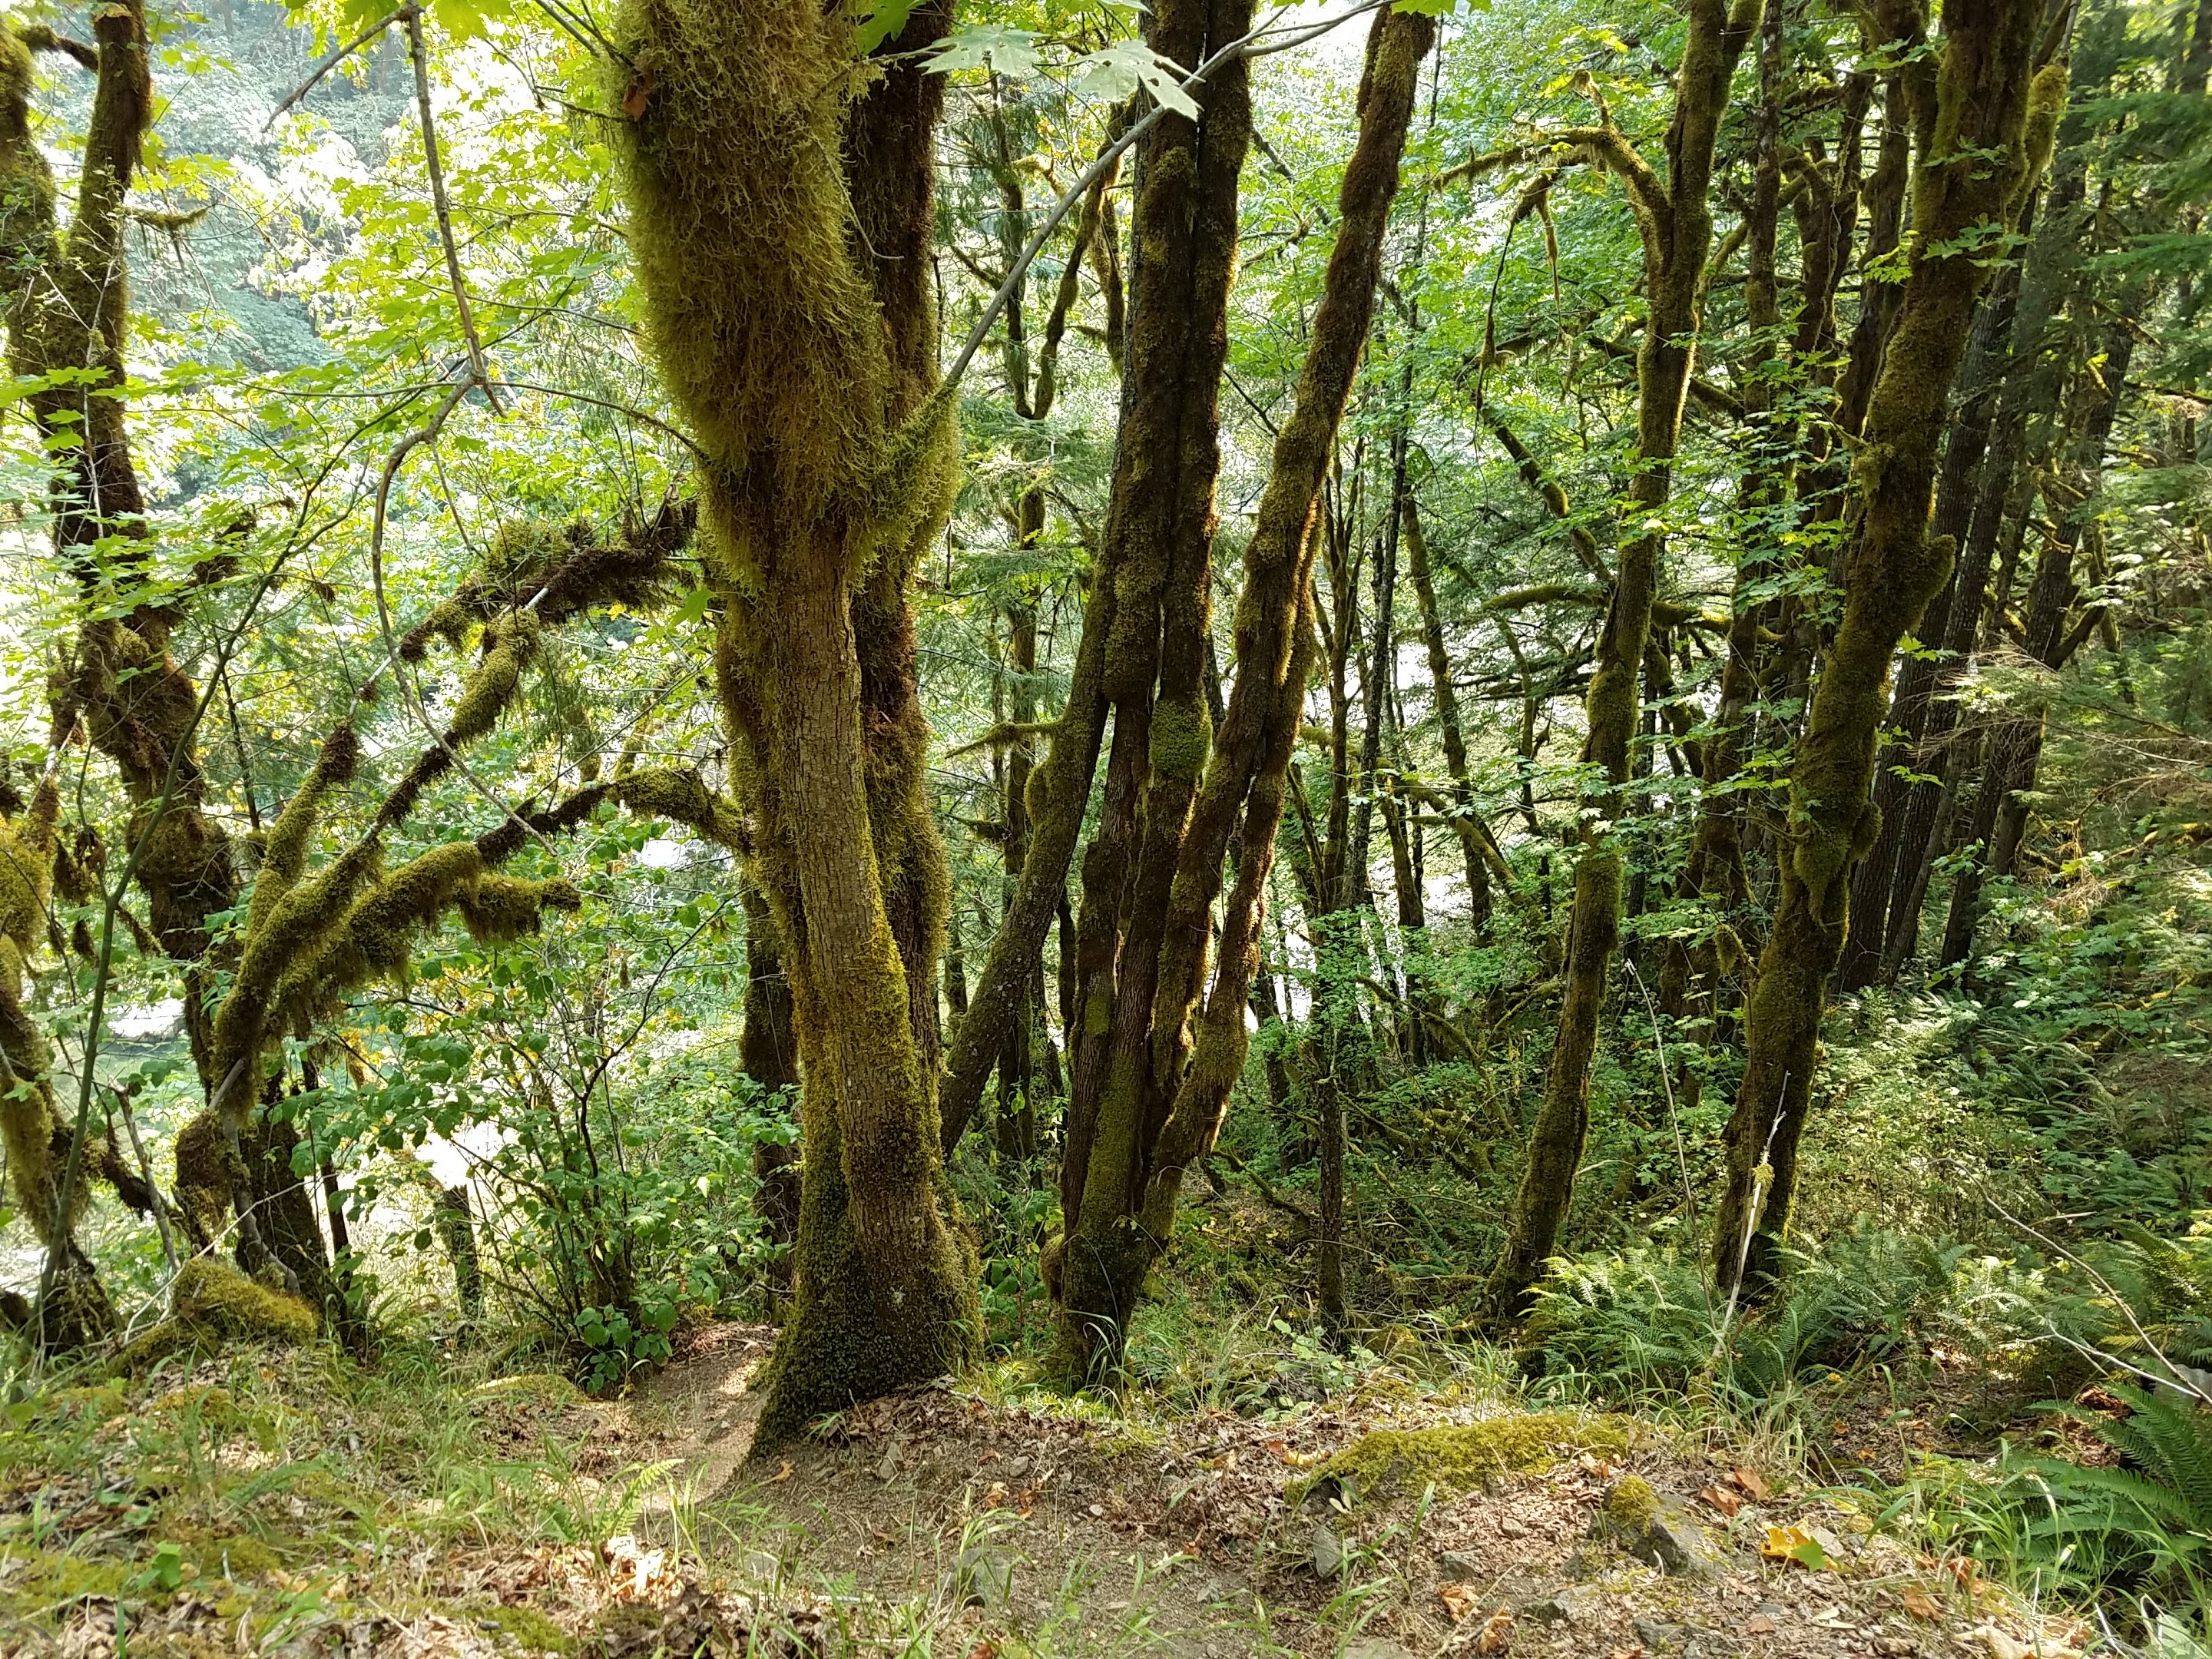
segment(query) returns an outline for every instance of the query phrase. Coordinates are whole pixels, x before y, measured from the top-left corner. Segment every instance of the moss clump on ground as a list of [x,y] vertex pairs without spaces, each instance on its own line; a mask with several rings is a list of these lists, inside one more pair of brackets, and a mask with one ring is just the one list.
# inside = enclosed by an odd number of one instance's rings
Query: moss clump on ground
[[296,1346],[314,1341],[321,1325],[315,1310],[303,1299],[260,1284],[212,1258],[202,1256],[188,1261],[179,1270],[172,1291],[172,1315],[126,1346],[114,1362],[118,1372],[139,1372],[180,1348],[204,1343],[212,1346],[231,1341]]
[[484,1607],[478,1617],[497,1626],[500,1634],[525,1650],[566,1655],[575,1651],[576,1640],[564,1632],[548,1614],[533,1607],[495,1603]]
[[1601,1510],[1603,1524],[1622,1536],[1639,1536],[1647,1531],[1661,1512],[1659,1495],[1648,1482],[1635,1475],[1626,1475],[1615,1482],[1607,1493]]
[[46,1620],[58,1608],[88,1599],[112,1600],[119,1595],[134,1575],[135,1563],[18,1547],[9,1551],[8,1574],[0,1583],[0,1628]]
[[1583,1453],[1620,1455],[1648,1432],[1629,1417],[1562,1413],[1516,1413],[1468,1423],[1413,1430],[1380,1430],[1370,1433],[1291,1486],[1285,1494],[1295,1503],[1317,1489],[1344,1491],[1349,1497],[1368,1498],[1433,1485],[1442,1494],[1465,1492],[1511,1474],[1543,1474],[1562,1457]]

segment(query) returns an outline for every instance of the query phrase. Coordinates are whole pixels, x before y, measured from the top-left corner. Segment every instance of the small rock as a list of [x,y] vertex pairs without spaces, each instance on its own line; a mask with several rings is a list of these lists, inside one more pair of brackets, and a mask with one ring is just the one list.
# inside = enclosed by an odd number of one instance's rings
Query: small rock
[[1481,1575],[1481,1565],[1476,1557],[1464,1552],[1445,1551],[1439,1555],[1439,1566],[1443,1576],[1449,1582],[1464,1582],[1476,1578]]
[[1603,1607],[1603,1594],[1594,1586],[1578,1585],[1566,1587],[1551,1595],[1523,1602],[1519,1610],[1522,1616],[1533,1622],[1571,1624],[1591,1620]]
[[1316,1576],[1325,1579],[1338,1577],[1346,1558],[1343,1540],[1333,1529],[1324,1524],[1316,1522],[1311,1529],[1311,1565]]
[[1343,1659],[1417,1659],[1411,1651],[1395,1642],[1376,1638],[1364,1638],[1351,1641],[1343,1650]]
[[1008,1552],[986,1546],[972,1546],[959,1552],[952,1576],[954,1599],[965,1606],[1003,1605],[1010,1595],[1016,1559]]
[[1524,1537],[1529,1529],[1527,1524],[1514,1516],[1507,1515],[1500,1517],[1498,1522],[1498,1529],[1501,1535],[1512,1538]]
[[1648,1650],[1656,1654],[1667,1650],[1681,1639],[1682,1626],[1638,1616],[1633,1621],[1634,1632],[1639,1642]]
[[1028,1473],[1031,1466],[1031,1461],[1027,1455],[1017,1455],[1004,1463],[1001,1472],[1004,1478],[1010,1483]]
[[1313,1481],[1301,1500],[1301,1508],[1309,1514],[1325,1514],[1334,1510],[1348,1510],[1357,1500],[1358,1487],[1358,1478],[1349,1473],[1322,1474]]
[[1684,1499],[1656,1492],[1640,1478],[1630,1474],[1615,1482],[1607,1493],[1593,1530],[1597,1536],[1613,1538],[1627,1553],[1673,1576],[1710,1577],[1720,1573],[1724,1563]]
[[886,1448],[883,1459],[876,1470],[877,1479],[887,1483],[893,1479],[898,1468],[902,1444],[900,1440],[894,1438]]
[[1784,1605],[1778,1602],[1770,1601],[1760,1603],[1756,1609],[1757,1615],[1778,1620],[1787,1616],[1790,1610]]

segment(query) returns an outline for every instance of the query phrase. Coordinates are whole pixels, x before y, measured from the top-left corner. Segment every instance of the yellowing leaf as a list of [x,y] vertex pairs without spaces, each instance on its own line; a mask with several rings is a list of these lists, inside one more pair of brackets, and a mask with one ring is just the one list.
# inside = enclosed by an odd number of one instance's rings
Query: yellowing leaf
[[1932,1620],[1938,1617],[1940,1610],[1938,1605],[1923,1589],[1916,1585],[1907,1587],[1903,1593],[1901,1599],[1905,1610],[1913,1618],[1923,1620]]
[[1778,1561],[1794,1561],[1812,1570],[1820,1570],[1827,1565],[1827,1555],[1818,1541],[1802,1528],[1793,1526],[1771,1526],[1765,1528],[1765,1538],[1760,1547],[1761,1557]]

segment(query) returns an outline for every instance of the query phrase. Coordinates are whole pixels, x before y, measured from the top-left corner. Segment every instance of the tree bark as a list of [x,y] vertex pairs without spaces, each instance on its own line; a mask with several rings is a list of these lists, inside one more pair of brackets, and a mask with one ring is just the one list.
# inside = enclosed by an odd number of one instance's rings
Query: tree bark
[[[1112,982],[1086,973],[1082,1030],[1109,1039],[1092,1063],[1106,1083],[1080,1139],[1072,1127],[1062,1189],[1067,1230],[1059,1275],[1062,1312],[1054,1367],[1065,1376],[1092,1376],[1119,1364],[1128,1312],[1170,1234],[1183,1171],[1211,1148],[1249,1047],[1249,1006],[1264,894],[1310,659],[1313,516],[1370,319],[1382,251],[1423,58],[1434,39],[1431,20],[1384,11],[1370,32],[1359,96],[1359,132],[1340,195],[1339,223],[1291,413],[1279,432],[1251,541],[1235,621],[1236,681],[1212,744],[1196,722],[1152,723],[1148,803],[1178,804],[1172,837],[1156,835],[1131,872],[1131,925],[1120,932],[1121,975]],[[1213,908],[1232,842],[1237,854],[1209,992],[1204,998]],[[1159,706],[1175,708],[1171,663],[1161,660]],[[1146,327],[1141,297],[1133,303],[1133,359]],[[1115,780],[1110,774],[1104,839],[1111,831]],[[1142,283],[1146,234],[1139,230],[1138,267]]]
[[1791,777],[1790,816],[1781,851],[1778,908],[1751,998],[1747,1066],[1726,1134],[1729,1179],[1714,1240],[1717,1276],[1724,1288],[1771,1279],[1785,1236],[1828,976],[1842,949],[1851,866],[1875,835],[1869,793],[1893,653],[1948,574],[1953,549],[1929,545],[1928,526],[1945,409],[1987,270],[1954,241],[1972,226],[2011,224],[2025,191],[2045,162],[2066,83],[2063,64],[2035,70],[2039,9],[1999,0],[1954,0],[1947,9],[1934,121],[1915,197],[1911,264],[1894,330],[1872,394],[1854,477],[1862,522],[1844,571],[1844,611],[1833,642],[1826,652]]
[[[1616,829],[1640,713],[1638,684],[1660,572],[1663,538],[1656,529],[1642,528],[1622,545],[1586,700],[1587,732],[1583,757],[1604,780],[1583,801],[1565,969],[1565,990],[1543,1094],[1507,1224],[1507,1239],[1486,1286],[1486,1299],[1493,1317],[1518,1317],[1553,1252],[1569,1208],[1588,1131],[1589,1073],[1611,960],[1618,943],[1623,902],[1623,854]],[[1628,186],[1644,243],[1647,318],[1639,349],[1638,447],[1629,519],[1640,526],[1656,525],[1671,492],[1672,469],[1693,367],[1713,223],[1710,198],[1715,148],[1735,66],[1761,15],[1761,0],[1696,0],[1691,6],[1663,180],[1613,131],[1599,152]]]

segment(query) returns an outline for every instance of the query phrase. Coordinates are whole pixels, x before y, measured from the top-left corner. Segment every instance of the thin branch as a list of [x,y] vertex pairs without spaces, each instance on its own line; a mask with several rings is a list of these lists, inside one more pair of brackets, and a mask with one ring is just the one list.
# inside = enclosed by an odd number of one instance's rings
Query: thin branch
[[[1158,102],[1097,157],[1060,197],[1032,235],[970,331],[939,386],[939,396],[948,392],[962,378],[1036,257],[1076,205],[1085,198],[1094,183],[1171,110]],[[1349,10],[1279,40],[1263,41],[1263,37],[1281,24],[1271,19],[1210,55],[1181,80],[1181,89],[1190,93],[1225,65],[1243,57],[1256,57],[1301,46],[1361,15],[1392,3],[1392,0],[1363,0]]]
[[503,413],[486,365],[483,349],[463,276],[433,116],[427,54],[420,6],[410,2],[401,12],[407,27],[416,94],[416,103],[436,222],[475,384],[482,387],[495,414]]
[[276,121],[307,97],[318,82],[345,59],[381,34],[383,31],[406,15],[408,8],[400,8],[383,15],[348,43],[332,51],[316,64],[306,79],[279,103],[264,123],[264,132],[270,131]]

